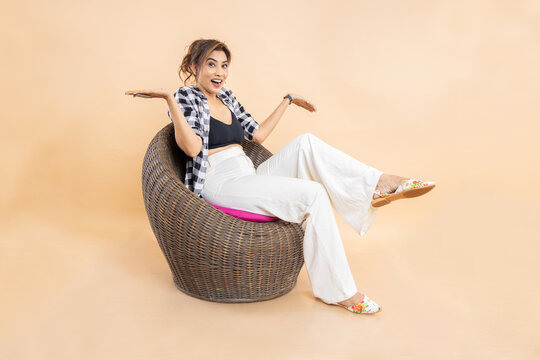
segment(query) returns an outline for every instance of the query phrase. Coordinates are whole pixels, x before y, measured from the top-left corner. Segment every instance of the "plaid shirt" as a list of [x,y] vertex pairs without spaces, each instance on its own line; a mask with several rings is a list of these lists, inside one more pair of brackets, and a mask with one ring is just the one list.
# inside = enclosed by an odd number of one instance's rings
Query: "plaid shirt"
[[[198,87],[193,86],[184,86],[177,89],[174,94],[174,98],[179,105],[185,118],[195,133],[202,138],[202,149],[196,157],[187,159],[185,172],[184,185],[198,196],[202,198],[202,192],[207,170],[208,149],[210,126],[210,111],[206,97]],[[244,130],[244,137],[251,141],[259,125],[237,100],[232,91],[223,87],[217,95],[224,103],[236,116]],[[168,116],[172,119],[170,111],[168,109]]]

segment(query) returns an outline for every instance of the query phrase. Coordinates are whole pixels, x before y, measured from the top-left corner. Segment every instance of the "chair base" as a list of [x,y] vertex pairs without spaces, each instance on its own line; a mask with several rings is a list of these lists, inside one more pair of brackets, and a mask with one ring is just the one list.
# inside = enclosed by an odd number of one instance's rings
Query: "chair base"
[[277,294],[262,298],[254,298],[232,299],[215,299],[207,298],[197,294],[188,291],[184,289],[179,285],[174,277],[173,278],[174,283],[177,289],[190,296],[200,299],[213,302],[228,303],[240,303],[257,302],[269,300],[282,296],[290,292],[296,285],[296,281],[293,282],[290,287],[287,288],[283,291]]

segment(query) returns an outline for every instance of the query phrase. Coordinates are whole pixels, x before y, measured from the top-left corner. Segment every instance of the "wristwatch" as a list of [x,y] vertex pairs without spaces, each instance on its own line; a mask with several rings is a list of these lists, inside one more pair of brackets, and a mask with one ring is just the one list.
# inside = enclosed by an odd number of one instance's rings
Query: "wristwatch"
[[289,98],[290,102],[289,101],[289,106],[291,104],[293,100],[290,94],[288,94],[282,98],[286,99],[284,98]]

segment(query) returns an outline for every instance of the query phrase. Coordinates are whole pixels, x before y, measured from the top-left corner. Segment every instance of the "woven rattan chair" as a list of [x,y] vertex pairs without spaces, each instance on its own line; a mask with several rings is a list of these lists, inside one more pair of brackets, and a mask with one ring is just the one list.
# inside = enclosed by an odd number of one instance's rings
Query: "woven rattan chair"
[[[221,302],[247,302],[267,300],[286,294],[294,287],[303,262],[303,241],[304,233],[300,224],[291,223],[281,220],[273,222],[248,222],[225,214],[198,197],[183,184],[186,156],[176,143],[172,122],[158,132],[151,142],[145,155],[142,172],[142,184],[145,206],[152,229],[171,269],[175,286],[186,294],[206,300]],[[261,145],[244,139],[243,148],[256,167],[272,155]]]

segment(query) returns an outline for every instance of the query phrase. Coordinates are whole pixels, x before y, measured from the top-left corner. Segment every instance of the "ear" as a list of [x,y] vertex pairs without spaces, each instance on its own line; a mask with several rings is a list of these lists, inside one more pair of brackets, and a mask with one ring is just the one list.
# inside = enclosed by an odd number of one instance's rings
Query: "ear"
[[197,75],[196,67],[194,63],[193,62],[190,66],[191,70],[196,77]]

